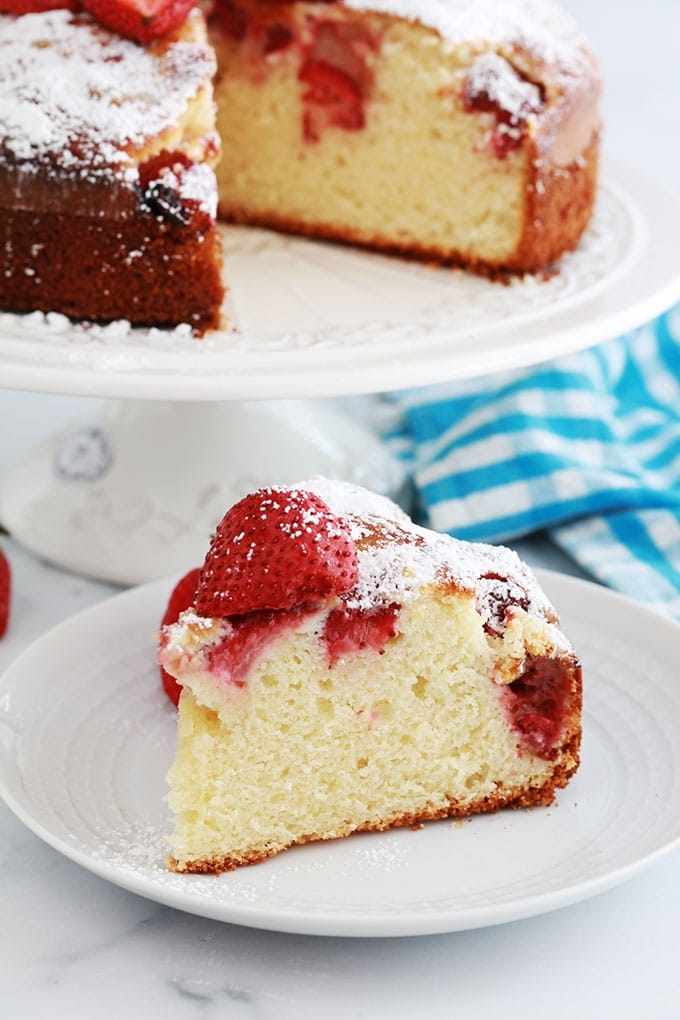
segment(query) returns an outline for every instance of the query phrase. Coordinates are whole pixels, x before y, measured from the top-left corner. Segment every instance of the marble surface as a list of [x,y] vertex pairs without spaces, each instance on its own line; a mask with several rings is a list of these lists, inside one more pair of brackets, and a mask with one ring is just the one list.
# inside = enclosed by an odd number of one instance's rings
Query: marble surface
[[[93,1020],[162,1016],[168,1020],[218,1017],[278,1020],[320,1015],[330,1019],[478,1016],[508,1020],[544,1013],[556,1018],[615,1016],[620,1020],[679,1020],[680,984],[676,957],[680,939],[680,853],[671,854],[628,883],[584,903],[531,919],[467,933],[391,940],[336,939],[281,935],[221,924],[165,908],[107,884],[48,848],[0,805],[0,1016],[9,1020],[51,1020],[63,1017]],[[602,58],[606,81],[607,149],[642,165],[659,181],[676,189],[680,167],[680,134],[674,107],[680,85],[677,57],[680,14],[676,0],[656,0],[652,3],[564,0],[588,30]],[[11,628],[0,644],[0,670],[47,628],[114,591],[114,587],[65,573],[41,562],[10,539],[2,538],[14,569],[15,593]],[[0,476],[35,443],[65,421],[95,412],[97,401],[0,391]],[[520,551],[536,564],[572,569],[546,543],[524,543]]]

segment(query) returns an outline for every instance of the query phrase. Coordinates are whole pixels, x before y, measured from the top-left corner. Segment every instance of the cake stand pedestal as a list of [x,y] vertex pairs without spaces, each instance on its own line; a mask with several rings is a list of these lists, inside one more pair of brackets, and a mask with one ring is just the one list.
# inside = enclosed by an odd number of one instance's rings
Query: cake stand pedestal
[[113,401],[104,404],[96,420],[74,424],[54,434],[9,471],[0,494],[0,519],[10,532],[39,556],[75,572],[122,584],[134,584],[172,574],[180,574],[202,562],[210,537],[226,508],[249,491],[265,485],[293,483],[318,473],[362,485],[402,502],[407,500],[404,469],[388,452],[365,417],[372,405],[358,403],[350,410],[332,401],[292,400],[221,403]]
[[132,330],[124,322],[102,327],[76,325],[62,316],[0,314],[0,387],[114,399],[99,421],[59,433],[10,471],[0,492],[0,521],[29,549],[67,569],[126,585],[180,572],[201,562],[210,534],[228,506],[250,488],[323,474],[354,482],[401,500],[405,495],[403,470],[380,442],[375,428],[353,409],[325,400],[471,378],[525,367],[583,349],[631,329],[662,312],[680,298],[680,206],[672,196],[630,168],[606,162],[593,219],[577,250],[563,258],[558,273],[546,280],[526,278],[505,287],[472,275],[309,240],[242,228],[226,228],[229,330],[197,341],[186,331]]

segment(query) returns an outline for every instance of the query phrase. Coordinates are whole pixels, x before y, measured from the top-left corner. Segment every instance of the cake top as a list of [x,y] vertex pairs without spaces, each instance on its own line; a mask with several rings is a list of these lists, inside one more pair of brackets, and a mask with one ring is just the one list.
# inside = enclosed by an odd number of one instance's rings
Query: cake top
[[338,595],[349,610],[368,611],[412,602],[423,588],[430,585],[472,593],[489,634],[501,635],[510,609],[514,606],[554,624],[556,616],[532,572],[507,548],[467,542],[416,525],[397,505],[387,498],[348,483],[317,477],[295,485],[260,489],[233,506],[219,524],[200,577],[195,606],[199,616],[213,619],[256,610],[284,609]]
[[591,59],[588,43],[576,21],[558,5],[548,0],[342,0],[346,7],[358,10],[368,10],[418,22],[434,29],[444,38],[455,44],[483,42],[493,47],[509,45],[529,51],[542,62],[580,73],[585,62]]
[[202,20],[197,11],[190,16],[187,31],[145,48],[99,26],[87,15],[59,9],[20,16],[0,15],[0,160],[27,168],[58,163],[60,170],[89,177],[111,175],[111,170],[135,178],[133,152],[182,117],[189,102],[216,70],[212,51],[191,28]]
[[346,520],[357,550],[358,580],[351,590],[342,595],[348,608],[367,609],[380,605],[410,602],[422,587],[431,584],[445,585],[476,593],[480,613],[492,621],[507,604],[519,605],[529,613],[553,621],[557,620],[554,611],[533,574],[514,552],[506,547],[460,541],[451,536],[418,526],[393,501],[354,485],[318,477],[300,484],[298,488],[311,490],[321,497],[334,513]]

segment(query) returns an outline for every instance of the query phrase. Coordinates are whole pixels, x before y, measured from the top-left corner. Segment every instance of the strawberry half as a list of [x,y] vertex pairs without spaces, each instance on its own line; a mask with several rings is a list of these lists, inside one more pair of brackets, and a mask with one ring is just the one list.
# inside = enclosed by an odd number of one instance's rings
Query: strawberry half
[[0,551],[0,638],[4,635],[8,627],[10,609],[12,581],[11,578],[11,569],[9,563],[1,549]]
[[101,24],[127,38],[143,44],[147,44],[180,26],[185,20],[189,12],[195,5],[198,0],[82,0],[82,7],[86,10]]
[[346,521],[334,515],[325,502],[311,492],[295,489],[265,488],[247,496],[230,509],[219,524],[200,574],[195,603],[197,614],[213,617],[236,615],[264,609],[285,609],[348,591],[358,580],[356,549]]
[[[181,578],[174,587],[161,622],[161,627],[177,622],[181,613],[193,604],[199,575],[199,568],[194,568]],[[176,707],[177,706],[182,688],[176,681],[164,668],[160,667],[162,685],[167,695]]]

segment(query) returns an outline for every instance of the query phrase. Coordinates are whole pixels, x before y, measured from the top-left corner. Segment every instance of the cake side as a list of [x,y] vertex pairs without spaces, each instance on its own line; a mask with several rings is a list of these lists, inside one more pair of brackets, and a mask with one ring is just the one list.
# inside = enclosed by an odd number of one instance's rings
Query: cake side
[[[319,494],[348,529],[356,548],[357,577],[344,592],[280,607],[212,617],[202,615],[199,584],[198,603],[162,632],[159,662],[185,687],[179,704],[177,756],[169,774],[169,802],[176,819],[172,866],[179,871],[220,871],[259,861],[297,843],[503,808],[549,804],[579,766],[581,671],[576,655],[562,633],[553,610],[528,569],[509,550],[469,545],[416,527],[388,501],[336,483],[314,479],[305,490]],[[246,527],[233,536],[257,560],[258,552]],[[287,490],[266,490],[268,497],[285,506]],[[262,554],[274,573],[278,564],[263,549]],[[218,559],[223,567],[230,557],[220,548]]]
[[218,326],[223,295],[220,238],[216,223],[217,192],[213,169],[219,155],[211,80],[216,64],[201,15],[195,11],[180,28],[148,46],[141,46],[99,26],[85,14],[56,10],[20,16],[0,15],[0,127],[0,207],[3,213],[0,234],[4,255],[0,287],[0,305],[7,309],[56,311],[89,319],[126,318],[136,323],[170,325],[188,321],[197,332]]
[[[234,221],[264,225],[462,265],[482,271],[532,271],[550,264],[578,242],[593,209],[599,142],[599,77],[594,59],[580,34],[565,36],[560,49],[557,31],[529,32],[530,19],[501,18],[489,40],[478,33],[494,21],[478,14],[491,5],[452,4],[459,16],[446,36],[422,19],[429,4],[401,3],[398,15],[384,12],[388,4],[256,3],[251,0],[216,0],[210,20],[211,38],[218,52],[218,124],[226,151],[218,172],[221,215]],[[505,4],[511,15],[527,5]]]

